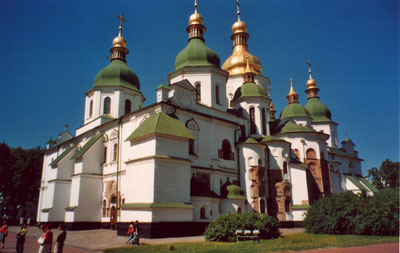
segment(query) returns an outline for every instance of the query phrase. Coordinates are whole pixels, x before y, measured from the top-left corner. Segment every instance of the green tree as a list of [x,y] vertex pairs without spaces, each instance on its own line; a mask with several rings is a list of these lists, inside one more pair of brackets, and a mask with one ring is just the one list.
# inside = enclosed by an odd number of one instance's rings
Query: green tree
[[379,168],[379,169],[375,167],[371,168],[368,172],[368,177],[372,180],[372,184],[378,188],[378,189],[382,189],[386,187],[393,188],[398,188],[399,186],[399,173],[400,171],[399,166],[400,162],[394,162],[388,159],[385,159],[381,164]]

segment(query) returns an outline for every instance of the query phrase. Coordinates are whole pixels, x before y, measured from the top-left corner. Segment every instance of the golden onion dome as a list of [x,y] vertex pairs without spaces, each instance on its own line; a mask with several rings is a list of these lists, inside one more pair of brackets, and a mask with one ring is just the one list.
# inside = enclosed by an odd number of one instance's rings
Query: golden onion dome
[[125,47],[127,46],[127,42],[126,41],[121,35],[120,33],[118,36],[114,38],[113,42],[113,46],[116,47]]
[[310,78],[306,83],[307,88],[315,88],[317,84],[315,80],[311,77]]
[[274,105],[271,101],[270,105],[270,109],[271,111],[274,110]]
[[196,9],[195,13],[192,14],[189,18],[189,25],[200,24],[202,25],[203,23],[203,19],[201,15],[200,15],[197,11]]
[[247,57],[248,59],[251,71],[256,74],[261,74],[262,68],[261,64],[258,58],[257,57],[252,55],[248,52],[246,47],[242,45],[238,45],[236,46],[235,46],[233,54],[226,60],[222,67],[222,69],[226,71],[231,75],[235,75],[242,74],[246,73]]
[[247,32],[247,27],[246,23],[242,21],[239,19],[238,21],[234,23],[232,27],[232,31],[234,34],[237,33],[243,33]]

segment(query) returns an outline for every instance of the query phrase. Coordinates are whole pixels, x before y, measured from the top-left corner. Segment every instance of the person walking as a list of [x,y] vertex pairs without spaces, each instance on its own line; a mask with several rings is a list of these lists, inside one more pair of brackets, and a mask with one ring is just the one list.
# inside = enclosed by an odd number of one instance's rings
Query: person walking
[[4,248],[5,244],[5,240],[8,234],[8,227],[6,221],[3,221],[3,225],[0,230],[0,238],[1,246],[0,248]]
[[138,247],[139,245],[139,222],[140,221],[136,220],[134,225],[133,228],[133,235],[134,233],[133,243],[137,245]]
[[19,253],[23,253],[25,240],[25,236],[27,232],[26,225],[24,224],[22,224],[20,229],[18,233],[17,234],[16,239],[17,237],[16,246],[16,252]]
[[60,231],[57,235],[55,246],[54,253],[62,253],[63,251],[64,241],[65,243],[67,232],[66,234],[65,227],[63,224],[60,224],[58,227],[59,231]]
[[[40,245],[39,249],[39,253],[47,253],[51,252],[52,241],[53,239],[53,234],[51,230],[51,226],[49,223],[46,227],[45,232],[38,241]],[[41,243],[42,241],[42,245]]]
[[131,244],[133,243],[134,235],[133,236],[134,232],[133,230],[134,228],[134,223],[132,220],[129,226],[127,234],[129,235],[129,239],[126,242],[126,244]]

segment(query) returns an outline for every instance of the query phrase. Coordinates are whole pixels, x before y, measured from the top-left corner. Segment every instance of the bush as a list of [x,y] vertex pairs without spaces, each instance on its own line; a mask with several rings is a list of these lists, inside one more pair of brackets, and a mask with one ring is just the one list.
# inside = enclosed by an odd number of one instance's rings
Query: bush
[[323,198],[313,204],[306,214],[305,225],[306,231],[310,233],[321,234],[351,234],[374,235],[399,235],[399,194],[397,190],[391,189],[386,189],[378,192],[372,197],[367,197],[364,193],[359,196],[349,192],[336,195],[331,195]]
[[304,222],[306,231],[310,233],[321,234],[319,233],[328,234],[354,234],[355,228],[355,223],[354,218],[357,214],[359,201],[359,197],[352,193],[349,192],[337,195],[335,194],[327,196],[314,203],[308,211]]
[[356,218],[356,233],[364,235],[393,235],[391,236],[399,235],[399,193],[397,189],[391,189],[387,188],[380,191],[367,201],[365,205],[359,212],[359,214]]
[[255,213],[235,214],[237,213],[229,213],[218,217],[211,222],[207,228],[205,232],[205,236],[206,240],[211,241],[217,241],[232,242],[236,241],[236,236],[235,234],[236,230],[260,230],[260,238],[267,239],[276,238],[280,236],[279,227],[279,222],[274,218],[267,215],[263,215]]

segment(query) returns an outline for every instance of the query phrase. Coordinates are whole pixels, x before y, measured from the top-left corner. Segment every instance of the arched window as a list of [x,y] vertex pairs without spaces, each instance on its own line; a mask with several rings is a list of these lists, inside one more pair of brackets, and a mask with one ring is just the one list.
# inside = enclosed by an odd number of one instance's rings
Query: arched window
[[106,217],[107,215],[107,211],[106,200],[103,200],[103,217]]
[[125,102],[125,114],[127,114],[131,112],[131,108],[132,104],[130,100],[128,99],[126,99]]
[[241,211],[241,208],[239,206],[237,209],[237,213],[239,214],[243,213]]
[[206,219],[205,213],[206,213],[205,207],[201,207],[200,212],[200,219]]
[[266,135],[266,117],[265,110],[266,109],[262,108],[262,134],[265,135]]
[[116,161],[118,152],[118,146],[116,142],[113,146],[113,161]]
[[284,174],[287,174],[288,173],[287,168],[287,162],[284,162],[283,165],[283,170]]
[[115,204],[116,202],[116,197],[117,196],[113,195],[111,197],[110,203]]
[[92,117],[93,113],[93,100],[91,100],[89,106],[89,117]]
[[125,204],[125,198],[123,198],[121,203],[124,204]]
[[316,153],[314,149],[310,148],[306,151],[306,155],[307,159],[316,159]]
[[194,155],[195,153],[194,144],[194,140],[193,139],[189,139],[189,154],[190,154]]
[[291,203],[290,199],[287,198],[285,201],[285,212],[290,212],[290,203]]
[[229,141],[225,139],[222,143],[222,159],[227,160],[233,160],[231,156],[231,146]]
[[196,91],[197,91],[196,96],[196,101],[199,102],[201,101],[201,85],[198,81],[195,85]]
[[105,147],[104,150],[104,163],[108,162],[107,161],[107,147]]
[[261,199],[260,202],[260,213],[265,213],[265,203],[264,199]]
[[103,110],[103,114],[110,114],[111,110],[111,99],[108,97],[107,96],[104,100]]
[[256,132],[255,116],[255,111],[254,107],[252,107],[249,109],[250,121],[250,132],[251,134],[255,134]]
[[219,106],[220,102],[219,91],[219,87],[217,84],[215,87],[216,100],[216,104],[218,104]]

